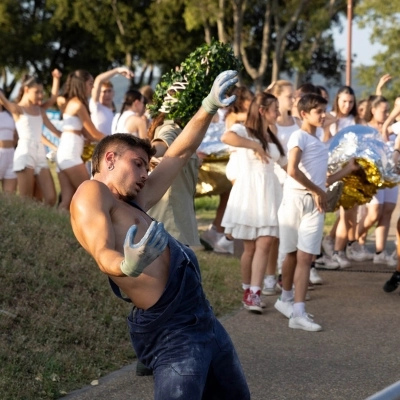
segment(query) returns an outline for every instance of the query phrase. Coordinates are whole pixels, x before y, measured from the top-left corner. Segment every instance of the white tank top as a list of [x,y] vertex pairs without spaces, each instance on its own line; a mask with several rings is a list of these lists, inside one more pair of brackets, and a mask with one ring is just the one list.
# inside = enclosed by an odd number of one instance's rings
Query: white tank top
[[[339,118],[337,122],[333,124],[331,124],[329,129],[332,136],[333,136],[341,130],[349,126],[355,125],[356,124],[354,115],[350,115],[346,117]],[[331,114],[334,116],[336,116],[335,112],[332,111]]]
[[32,141],[39,142],[41,141],[43,122],[42,114],[36,115],[27,114],[24,110],[22,115],[21,113],[19,117],[15,124],[18,134],[20,140]]
[[8,112],[4,111],[0,112],[0,140],[2,141],[9,140],[13,140],[14,136],[15,125],[14,121],[12,117]]
[[293,118],[293,125],[287,126],[283,126],[276,123],[277,132],[277,136],[282,145],[284,149],[285,153],[287,153],[287,144],[290,137],[293,132],[300,129],[300,128],[297,124]]
[[115,115],[113,120],[112,127],[112,134],[119,133],[130,133],[135,134],[138,132],[128,132],[125,126],[127,120],[130,116],[135,115],[137,114],[131,110],[127,110],[122,113],[122,115],[119,113]]
[[79,117],[70,115],[65,113],[63,115],[63,131],[81,131],[83,127],[82,121],[81,121]]

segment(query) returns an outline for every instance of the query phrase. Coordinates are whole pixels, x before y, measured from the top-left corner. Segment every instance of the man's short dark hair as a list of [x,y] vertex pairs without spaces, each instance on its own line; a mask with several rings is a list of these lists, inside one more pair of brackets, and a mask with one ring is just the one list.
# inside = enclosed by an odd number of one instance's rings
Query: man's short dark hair
[[148,139],[142,139],[137,137],[130,134],[122,133],[118,133],[116,134],[107,136],[100,141],[97,145],[94,151],[92,158],[92,176],[100,172],[100,167],[101,161],[107,151],[111,148],[116,152],[121,154],[128,149],[133,149],[140,148],[144,150],[148,156],[149,160],[155,155],[156,149],[153,147]]
[[315,109],[319,106],[328,104],[327,100],[325,99],[321,96],[317,94],[311,93],[309,93],[302,96],[297,105],[299,114],[301,114],[301,111],[308,113],[313,109]]

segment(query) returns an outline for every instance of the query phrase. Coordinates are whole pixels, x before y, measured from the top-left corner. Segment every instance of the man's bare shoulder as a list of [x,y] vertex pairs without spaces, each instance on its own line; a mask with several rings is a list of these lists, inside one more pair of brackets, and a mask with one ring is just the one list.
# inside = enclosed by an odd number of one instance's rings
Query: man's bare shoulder
[[111,207],[114,203],[115,199],[108,187],[103,183],[99,181],[95,180],[87,180],[80,185],[74,195],[71,202],[71,214],[72,214],[79,209],[86,208],[92,209],[99,208],[106,209]]

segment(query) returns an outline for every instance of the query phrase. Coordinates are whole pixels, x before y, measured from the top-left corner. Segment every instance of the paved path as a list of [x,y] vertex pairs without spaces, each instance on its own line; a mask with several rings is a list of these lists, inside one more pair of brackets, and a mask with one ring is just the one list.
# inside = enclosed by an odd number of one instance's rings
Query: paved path
[[[255,315],[241,309],[232,315],[223,319],[223,324],[231,336],[238,352],[247,377],[253,400],[305,400],[309,399],[328,400],[362,400],[400,379],[399,365],[400,355],[397,346],[399,326],[399,312],[400,298],[397,292],[389,294],[383,292],[382,285],[390,276],[392,268],[370,263],[355,263],[353,267],[344,271],[320,271],[325,283],[311,293],[311,299],[307,304],[307,309],[323,327],[323,332],[313,333],[288,329],[288,320],[272,308],[276,297],[266,297],[267,308],[263,316]],[[147,400],[153,399],[152,377],[135,377],[135,363],[102,379],[98,386],[84,388],[68,395],[65,399],[78,400]],[[397,207],[393,216],[389,247],[394,250],[395,224],[400,214],[400,207]]]

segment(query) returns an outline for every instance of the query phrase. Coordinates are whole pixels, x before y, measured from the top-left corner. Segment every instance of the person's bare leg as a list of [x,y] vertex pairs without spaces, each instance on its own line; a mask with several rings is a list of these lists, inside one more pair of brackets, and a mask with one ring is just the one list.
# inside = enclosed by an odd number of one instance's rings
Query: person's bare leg
[[17,179],[4,179],[2,182],[2,189],[4,193],[10,194],[14,194],[16,193],[17,185]]
[[272,243],[275,237],[269,236],[261,236],[255,240],[255,249],[251,269],[251,286],[256,286],[261,288],[266,270],[266,268],[268,261],[269,251]]
[[32,198],[33,197],[34,185],[34,170],[31,168],[25,168],[24,170],[16,172],[17,176],[17,186],[19,195],[22,197]]
[[279,240],[278,238],[274,238],[272,242],[270,247],[268,259],[266,271],[266,275],[271,276],[276,274],[277,264],[278,255],[279,251]]
[[294,299],[295,303],[301,302],[305,302],[305,300],[308,288],[309,282],[310,268],[313,257],[313,255],[299,250],[297,252],[297,262],[295,270],[294,279],[295,290]]
[[381,213],[382,213],[383,205],[375,204],[369,204],[367,207],[367,213],[360,221],[358,225],[358,240],[361,245],[365,245],[366,239],[366,234],[371,227],[377,222],[380,217]]
[[251,270],[252,262],[255,250],[255,241],[249,240],[243,240],[244,250],[241,257],[241,271],[242,283],[250,285],[251,281]]
[[286,291],[291,291],[293,286],[295,272],[297,261],[297,252],[293,252],[291,253],[287,253],[282,265],[282,281],[283,289]]
[[382,212],[379,219],[377,227],[375,231],[376,247],[376,253],[381,252],[385,250],[391,219],[392,214],[395,208],[396,204],[390,203],[384,203],[382,208]]
[[70,203],[72,199],[73,195],[80,184],[89,179],[89,175],[84,164],[78,165],[64,170],[59,173],[59,177],[61,189],[61,195],[62,197],[60,205],[59,203],[59,208],[69,211]]
[[55,205],[57,199],[56,196],[55,184],[50,171],[47,167],[40,170],[39,174],[36,175],[36,179],[44,200],[44,204],[51,207]]

